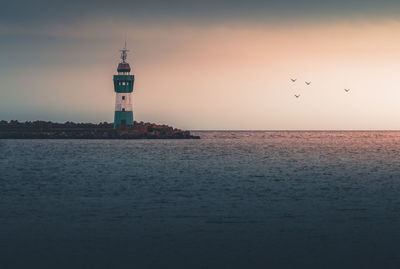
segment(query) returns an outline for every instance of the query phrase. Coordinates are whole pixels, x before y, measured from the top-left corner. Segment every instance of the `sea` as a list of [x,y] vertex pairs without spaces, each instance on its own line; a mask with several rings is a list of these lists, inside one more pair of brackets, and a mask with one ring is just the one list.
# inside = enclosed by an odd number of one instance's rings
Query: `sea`
[[197,140],[0,140],[0,268],[174,268],[386,268],[400,268],[400,132],[350,131],[307,132],[287,131],[241,131],[207,132],[193,132],[202,138]]

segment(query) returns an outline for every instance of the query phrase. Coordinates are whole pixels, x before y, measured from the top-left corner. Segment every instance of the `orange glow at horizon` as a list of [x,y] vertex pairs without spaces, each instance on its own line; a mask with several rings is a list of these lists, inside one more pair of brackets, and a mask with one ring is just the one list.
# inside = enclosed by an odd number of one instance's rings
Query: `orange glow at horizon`
[[[135,39],[129,44],[134,52],[128,56],[128,62],[133,63],[133,71],[136,76],[134,96],[134,115],[136,120],[151,121],[168,124],[187,129],[292,129],[400,129],[400,90],[398,84],[400,53],[400,23],[396,21],[381,21],[373,24],[363,23],[344,23],[313,25],[302,24],[298,25],[225,27],[221,26],[198,27],[142,28],[132,26],[127,34]],[[118,60],[117,55],[110,66],[93,65],[89,72],[83,68],[58,66],[45,70],[27,70],[32,80],[30,85],[39,92],[31,91],[32,98],[39,94],[47,97],[37,99],[37,107],[62,111],[73,110],[100,116],[111,122],[114,102],[111,79]],[[97,52],[99,56],[115,48],[106,46]],[[61,104],[53,105],[60,97],[65,101]],[[297,77],[296,84],[289,81],[291,77]],[[294,98],[294,93],[301,93],[300,99]],[[310,86],[305,85],[305,80],[313,82]],[[346,94],[343,88],[351,88],[350,92]],[[69,57],[67,52],[60,57]],[[52,79],[44,75],[51,73]]]

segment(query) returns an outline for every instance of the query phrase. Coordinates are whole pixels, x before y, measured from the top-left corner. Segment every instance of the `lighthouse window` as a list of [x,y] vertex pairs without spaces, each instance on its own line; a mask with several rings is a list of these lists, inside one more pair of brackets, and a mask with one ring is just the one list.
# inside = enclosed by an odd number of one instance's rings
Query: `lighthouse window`
[[125,96],[122,96],[122,100],[125,100]]

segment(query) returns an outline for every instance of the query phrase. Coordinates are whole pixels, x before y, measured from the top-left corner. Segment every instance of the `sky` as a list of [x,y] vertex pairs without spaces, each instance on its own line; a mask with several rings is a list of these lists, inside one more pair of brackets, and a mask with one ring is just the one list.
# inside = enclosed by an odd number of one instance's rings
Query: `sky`
[[[129,49],[128,60],[135,75],[134,106],[135,121],[153,122],[192,130],[400,130],[400,64],[400,2],[392,1],[351,0],[325,1],[310,0],[302,1],[239,1],[235,0],[205,1],[134,1],[117,0],[113,1],[40,1],[17,0],[3,3],[0,12],[0,119],[90,122],[113,122],[115,96],[112,80],[120,57],[119,53],[126,35]],[[289,78],[298,78],[294,84]],[[308,87],[304,81],[312,81]],[[351,89],[347,94],[343,88]]]

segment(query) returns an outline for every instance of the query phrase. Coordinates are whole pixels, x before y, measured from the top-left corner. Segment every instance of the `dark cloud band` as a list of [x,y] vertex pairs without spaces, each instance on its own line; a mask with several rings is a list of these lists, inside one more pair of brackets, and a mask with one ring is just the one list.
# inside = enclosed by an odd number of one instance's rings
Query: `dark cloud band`
[[327,18],[345,16],[395,16],[400,9],[400,2],[392,0],[381,1],[369,0],[343,0],[331,1],[309,0],[298,1],[294,0],[269,0],[265,1],[257,0],[242,1],[236,0],[221,0],[217,1],[205,0],[201,1],[187,0],[158,0],[138,1],[134,0],[94,1],[80,1],[40,0],[36,1],[26,0],[10,1],[0,9],[0,23],[23,25],[27,23],[42,24],[60,24],[92,17],[109,17],[113,18],[147,20],[156,22],[163,19],[178,20],[194,20],[199,22],[212,20],[239,19],[287,19],[309,17]]

